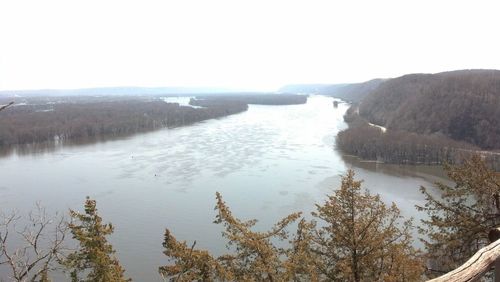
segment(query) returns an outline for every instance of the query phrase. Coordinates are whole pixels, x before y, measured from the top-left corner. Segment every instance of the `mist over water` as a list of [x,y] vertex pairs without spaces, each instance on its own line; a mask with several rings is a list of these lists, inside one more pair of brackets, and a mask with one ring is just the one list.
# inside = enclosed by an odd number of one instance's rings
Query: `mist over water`
[[420,218],[413,206],[423,199],[418,189],[420,185],[432,186],[431,181],[441,179],[441,173],[437,168],[427,167],[387,165],[361,162],[341,155],[335,148],[335,135],[346,126],[342,118],[349,105],[341,103],[337,109],[332,106],[332,98],[311,95],[306,105],[280,106],[268,106],[250,105],[247,112],[218,119],[205,121],[190,126],[163,130],[112,141],[78,146],[69,146],[39,154],[12,154],[0,159],[0,207],[5,210],[14,209],[25,212],[33,208],[38,200],[51,211],[66,212],[69,208],[81,210],[86,196],[96,199],[98,208],[104,220],[112,222],[116,229],[111,239],[128,276],[138,281],[161,281],[157,268],[168,262],[162,253],[163,232],[167,226],[179,240],[197,241],[197,247],[209,249],[219,255],[225,250],[220,227],[212,223],[215,217],[215,192],[219,190],[235,216],[244,219],[259,218],[256,228],[264,229],[291,212],[302,211],[308,216],[316,203],[323,202],[326,194],[340,186],[340,175],[352,167],[373,193],[380,193],[384,201],[397,203],[404,215]]

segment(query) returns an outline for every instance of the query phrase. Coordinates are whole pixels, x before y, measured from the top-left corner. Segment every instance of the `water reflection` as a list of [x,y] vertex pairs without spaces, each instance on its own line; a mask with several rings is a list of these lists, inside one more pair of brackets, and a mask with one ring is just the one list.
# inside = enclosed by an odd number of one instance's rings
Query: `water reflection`
[[0,157],[7,157],[12,155],[25,156],[33,156],[47,154],[56,152],[67,148],[90,145],[109,142],[126,139],[131,137],[134,135],[125,135],[123,136],[115,136],[99,137],[89,138],[91,137],[84,138],[65,140],[51,142],[47,142],[28,144],[8,146],[0,148]]
[[346,155],[342,155],[342,160],[346,163],[355,168],[359,168],[370,171],[380,173],[386,175],[390,175],[398,177],[420,177],[424,179],[433,183],[437,181],[448,183],[447,176],[445,172],[441,166],[433,165],[409,165],[389,164],[372,161],[364,161],[354,156]]

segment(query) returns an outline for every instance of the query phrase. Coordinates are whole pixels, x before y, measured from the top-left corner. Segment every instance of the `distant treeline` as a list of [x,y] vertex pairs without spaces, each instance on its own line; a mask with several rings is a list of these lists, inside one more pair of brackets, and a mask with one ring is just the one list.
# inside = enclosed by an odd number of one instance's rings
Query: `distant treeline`
[[445,137],[420,135],[413,133],[401,131],[388,131],[384,133],[380,128],[366,125],[350,128],[339,133],[337,138],[339,147],[345,152],[368,160],[375,160],[388,163],[409,164],[440,164],[446,162],[455,163],[462,158],[459,153],[466,152],[462,150],[474,150],[470,145],[451,140]]
[[219,101],[235,101],[244,103],[248,104],[271,105],[286,105],[305,104],[307,101],[308,95],[284,94],[238,94],[236,95],[231,95],[209,96],[197,96],[197,98],[192,105],[197,105],[202,106],[211,104],[211,103]]
[[13,106],[1,112],[0,117],[0,146],[6,146],[18,144],[28,144],[59,140],[67,140],[71,139],[122,136],[167,127],[181,126],[208,119],[221,117],[245,111],[248,107],[247,103],[226,100],[214,102],[209,107],[195,108],[183,106],[173,103],[167,103],[157,100],[138,100],[123,100],[81,103],[56,103]]
[[[441,134],[424,135],[401,130],[386,130],[384,133],[380,128],[367,124],[369,123],[357,114],[357,107],[353,106],[346,113],[344,117],[345,121],[349,123],[349,128],[340,132],[337,136],[337,145],[345,153],[359,157],[366,160],[374,160],[387,163],[404,164],[424,164],[429,165],[449,163],[454,164],[460,163],[465,159],[469,158],[475,153],[480,152],[480,148],[465,142],[456,141]],[[488,152],[482,152],[481,155],[490,166],[496,170],[500,170],[500,153]]]
[[[161,128],[182,126],[209,119],[221,117],[248,110],[248,104],[280,105],[303,104],[307,102],[307,96],[289,94],[266,94],[229,94],[200,97],[196,99],[191,99],[190,104],[199,108],[184,106],[174,103],[167,103],[151,96],[136,96],[132,97],[118,96],[39,97],[32,97],[16,98],[14,105],[3,111],[0,116],[0,146],[4,147],[19,144],[31,144],[58,141],[75,140],[90,140],[108,137],[124,136],[136,133],[149,131]],[[0,104],[8,102],[4,99],[0,99]]]

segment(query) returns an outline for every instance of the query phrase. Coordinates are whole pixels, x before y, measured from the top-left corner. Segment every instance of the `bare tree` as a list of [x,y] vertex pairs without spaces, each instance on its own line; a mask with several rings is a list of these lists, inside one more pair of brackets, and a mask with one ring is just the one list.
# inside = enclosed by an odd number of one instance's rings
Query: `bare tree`
[[60,266],[59,262],[64,255],[66,248],[64,242],[69,230],[68,225],[63,216],[48,216],[45,208],[37,203],[35,210],[30,212],[25,219],[16,212],[12,212],[7,214],[0,211],[0,267],[4,268],[8,274],[8,278],[14,281],[48,281],[48,273],[59,268]]

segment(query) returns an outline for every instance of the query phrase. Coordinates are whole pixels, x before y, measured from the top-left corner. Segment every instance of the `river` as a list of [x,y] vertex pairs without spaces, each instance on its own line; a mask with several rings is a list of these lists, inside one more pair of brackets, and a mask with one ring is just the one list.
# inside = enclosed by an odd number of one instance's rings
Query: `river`
[[221,227],[212,223],[215,217],[215,192],[219,191],[236,216],[243,219],[258,218],[257,229],[265,229],[282,217],[294,211],[312,212],[315,203],[323,202],[326,194],[339,187],[340,177],[348,168],[353,168],[369,190],[380,194],[385,202],[395,201],[405,216],[413,216],[417,222],[422,217],[413,206],[422,203],[419,185],[432,186],[432,181],[443,180],[441,170],[433,167],[401,166],[362,162],[343,155],[335,149],[335,135],[346,126],[342,118],[349,105],[342,103],[336,109],[332,105],[332,98],[311,95],[306,105],[278,106],[250,105],[247,112],[218,119],[204,121],[190,126],[156,131],[111,141],[75,146],[65,146],[54,150],[28,153],[12,153],[0,158],[0,207],[4,210],[16,209],[23,213],[33,208],[38,200],[52,212],[81,208],[87,195],[97,200],[98,209],[104,220],[112,222],[116,230],[110,239],[128,276],[137,281],[161,281],[157,268],[167,262],[162,252],[163,229],[168,227],[178,239],[197,242],[197,247],[210,249],[218,255],[224,251],[224,241],[220,236]]

